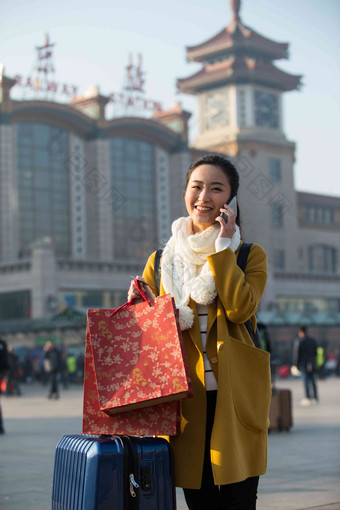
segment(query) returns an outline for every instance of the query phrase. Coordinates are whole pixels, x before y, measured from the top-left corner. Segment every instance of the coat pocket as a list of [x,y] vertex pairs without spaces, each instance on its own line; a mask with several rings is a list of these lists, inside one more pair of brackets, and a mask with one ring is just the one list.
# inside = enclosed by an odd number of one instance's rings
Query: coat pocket
[[270,354],[257,348],[243,343],[231,337],[230,336],[229,349],[229,362],[232,391],[234,406],[238,419],[246,428],[257,431],[263,431],[267,430],[269,423],[268,419],[271,394],[270,361]]

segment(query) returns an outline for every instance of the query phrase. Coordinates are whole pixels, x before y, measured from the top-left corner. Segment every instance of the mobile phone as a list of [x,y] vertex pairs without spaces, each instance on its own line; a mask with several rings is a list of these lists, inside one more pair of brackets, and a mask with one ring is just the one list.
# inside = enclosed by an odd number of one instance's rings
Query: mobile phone
[[[237,199],[235,195],[234,198],[233,196],[229,202],[228,201],[228,206],[232,208],[235,214],[235,220],[237,216]],[[223,218],[226,223],[228,223],[228,217],[225,213],[221,212],[220,216]]]

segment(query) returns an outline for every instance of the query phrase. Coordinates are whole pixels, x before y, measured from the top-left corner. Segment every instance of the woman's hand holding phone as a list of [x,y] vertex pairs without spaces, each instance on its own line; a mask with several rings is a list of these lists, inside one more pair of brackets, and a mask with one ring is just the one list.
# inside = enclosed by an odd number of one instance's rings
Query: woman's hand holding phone
[[221,214],[215,219],[220,223],[221,229],[218,237],[229,238],[231,239],[236,231],[236,227],[237,207],[237,200],[236,196],[230,200],[228,204],[224,204],[224,208],[220,208]]

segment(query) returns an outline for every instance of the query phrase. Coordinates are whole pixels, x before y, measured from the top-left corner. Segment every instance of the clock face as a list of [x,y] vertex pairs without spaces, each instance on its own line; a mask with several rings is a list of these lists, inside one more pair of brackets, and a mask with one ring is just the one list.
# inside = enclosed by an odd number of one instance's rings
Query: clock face
[[279,128],[278,98],[276,94],[259,91],[255,91],[255,122],[256,126],[260,126],[277,129]]
[[205,109],[206,113],[206,129],[210,130],[218,128],[229,124],[230,120],[229,111],[228,97],[226,91],[222,92],[207,93],[206,97]]

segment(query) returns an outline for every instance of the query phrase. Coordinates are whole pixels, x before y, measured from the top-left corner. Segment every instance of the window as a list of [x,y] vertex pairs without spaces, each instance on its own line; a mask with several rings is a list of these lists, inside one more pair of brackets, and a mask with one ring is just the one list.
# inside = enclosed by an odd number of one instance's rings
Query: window
[[315,207],[311,206],[309,206],[307,210],[307,218],[310,223],[315,223]]
[[322,206],[306,205],[304,208],[303,217],[305,222],[310,223],[317,225],[334,225],[334,211],[332,207],[326,206]]
[[283,225],[283,209],[281,205],[277,204],[273,203],[275,204],[271,204],[271,223],[273,227],[282,227]]
[[152,147],[149,143],[143,142],[139,142],[139,148],[142,154],[148,154],[151,159],[152,156]]
[[130,178],[137,178],[138,176],[139,170],[139,166],[137,162],[138,161],[129,161],[129,163],[127,165],[127,176]]
[[118,138],[112,138],[111,141],[111,146],[115,152],[118,148],[122,148],[122,147],[124,140],[123,138]]
[[53,181],[53,189],[61,191],[59,190],[61,190],[65,192],[66,193],[68,193],[69,185],[67,181]]
[[333,222],[333,218],[332,209],[329,207],[324,207],[323,210],[323,224],[327,225],[331,225]]
[[284,270],[285,268],[285,254],[284,250],[275,250],[274,253],[274,268],[277,270]]
[[55,223],[54,226],[54,232],[59,233],[64,231],[64,227],[63,223]]
[[47,215],[43,214],[37,214],[35,220],[35,225],[36,229],[37,237],[41,237],[41,235],[47,235],[51,232],[50,227],[50,219]]
[[44,168],[48,167],[49,163],[49,155],[47,151],[45,150],[35,151],[34,154],[34,162],[35,166]]
[[48,191],[42,190],[38,190],[40,191],[36,191],[35,198],[35,205],[37,210],[41,211],[45,211],[45,215],[48,210],[49,210],[50,200],[50,194]]
[[127,158],[133,160],[136,158],[137,154],[137,144],[133,141],[129,139],[127,139],[126,142],[126,154]]
[[308,255],[309,257],[309,269],[311,272],[322,273],[328,273],[333,274],[337,273],[337,269],[338,255],[337,249],[333,247],[325,245],[315,245],[309,247]]
[[276,182],[280,182],[281,180],[281,162],[279,159],[275,158],[270,158],[269,161],[269,174],[271,181]]
[[50,175],[47,171],[41,170],[37,168],[34,172],[35,178],[35,188],[38,189],[45,189],[50,187]]

